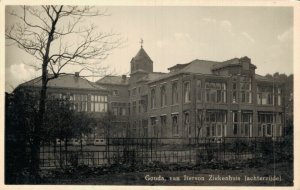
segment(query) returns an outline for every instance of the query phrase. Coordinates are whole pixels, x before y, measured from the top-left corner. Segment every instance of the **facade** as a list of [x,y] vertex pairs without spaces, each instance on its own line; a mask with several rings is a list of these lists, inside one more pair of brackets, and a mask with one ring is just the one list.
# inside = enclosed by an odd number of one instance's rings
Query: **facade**
[[126,75],[121,75],[123,76],[106,76],[96,82],[97,85],[100,85],[104,87],[108,90],[108,102],[109,111],[116,116],[114,119],[113,124],[114,128],[112,133],[111,136],[116,137],[125,137],[130,135],[128,134],[130,125],[129,124],[129,97],[128,92],[129,80]]
[[[126,77],[126,83],[116,85],[114,81],[105,83],[107,88],[111,89],[111,106],[116,102],[128,102],[128,117],[130,126],[128,135],[131,137],[170,137],[174,138],[197,137],[267,137],[282,136],[284,129],[284,114],[282,93],[283,83],[266,78],[255,73],[256,68],[249,57],[235,58],[222,62],[199,60],[198,59],[186,64],[178,64],[168,69],[170,73],[161,73],[153,72],[153,62],[142,46],[137,55],[131,59],[131,68],[130,77]],[[120,83],[125,76],[114,76]],[[107,78],[105,77],[96,82],[102,85]],[[116,93],[121,95],[117,98]],[[117,116],[120,113],[115,112]]]
[[[94,83],[81,78],[78,73],[74,75],[64,75],[49,82],[48,95],[61,98],[67,97],[76,103],[74,109],[80,112],[87,112],[93,117],[102,118],[106,113],[111,112],[116,116],[113,122],[114,129],[111,133],[110,137],[148,137],[171,138],[208,137],[271,137],[284,135],[284,122],[283,82],[261,76],[255,73],[256,67],[248,57],[236,58],[221,62],[201,60],[197,60],[184,64],[178,64],[170,68],[168,73],[153,72],[153,62],[142,46],[136,56],[132,58],[130,76],[106,76]],[[21,84],[18,88],[36,89],[41,86],[40,78]],[[97,138],[103,135],[103,128],[100,124],[95,127],[92,137]]]
[[[103,138],[105,133],[104,128],[99,121],[108,111],[108,93],[107,89],[103,87],[80,77],[78,72],[74,74],[67,74],[61,75],[57,78],[49,81],[47,89],[47,96],[49,101],[57,99],[61,99],[63,100],[68,99],[72,103],[73,109],[77,112],[83,112],[88,113],[89,116],[95,119],[96,123],[92,127],[92,132],[88,138]],[[35,97],[39,96],[41,85],[41,77],[39,77],[24,83],[20,85],[14,90],[14,94],[16,93],[25,92],[30,94]]]

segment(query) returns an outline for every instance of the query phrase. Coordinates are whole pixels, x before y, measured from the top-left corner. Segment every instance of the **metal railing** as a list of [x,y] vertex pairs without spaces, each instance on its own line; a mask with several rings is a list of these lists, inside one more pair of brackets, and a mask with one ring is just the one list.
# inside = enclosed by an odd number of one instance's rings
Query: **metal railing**
[[46,167],[61,167],[70,166],[75,167],[79,165],[96,166],[116,164],[145,164],[153,162],[160,162],[166,164],[178,164],[183,163],[192,165],[210,162],[224,162],[228,161],[235,162],[243,160],[258,159],[279,159],[292,157],[293,146],[290,140],[282,137],[272,138],[252,137],[246,138],[224,137],[218,138],[112,138],[106,139],[106,143],[100,146],[88,145],[81,147],[68,145],[66,150],[65,146],[42,145],[40,151],[40,164],[41,168]]

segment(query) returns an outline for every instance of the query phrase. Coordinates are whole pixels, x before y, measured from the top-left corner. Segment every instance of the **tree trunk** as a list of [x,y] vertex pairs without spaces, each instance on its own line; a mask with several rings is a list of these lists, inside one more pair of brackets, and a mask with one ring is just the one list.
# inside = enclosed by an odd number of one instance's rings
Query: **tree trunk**
[[31,160],[30,169],[31,173],[34,177],[38,177],[39,176],[38,171],[39,171],[40,151],[40,145],[42,137],[41,130],[43,126],[46,99],[47,83],[47,66],[44,62],[42,70],[42,86],[40,94],[39,106],[39,110],[37,116],[36,121],[33,132],[33,144],[31,152]]
[[[44,118],[46,101],[47,95],[46,97],[48,78],[48,73],[47,68],[49,60],[49,55],[52,39],[53,41],[53,36],[55,29],[56,24],[58,20],[58,16],[55,21],[53,21],[52,25],[51,30],[48,35],[48,39],[45,51],[45,54],[43,58],[42,71],[42,85],[40,94],[39,107],[39,108],[36,121],[33,132],[33,147],[31,151],[31,162],[30,169],[33,176],[38,177],[39,164],[39,160],[41,136],[41,130],[43,126],[44,122]],[[60,11],[62,8],[61,6]]]

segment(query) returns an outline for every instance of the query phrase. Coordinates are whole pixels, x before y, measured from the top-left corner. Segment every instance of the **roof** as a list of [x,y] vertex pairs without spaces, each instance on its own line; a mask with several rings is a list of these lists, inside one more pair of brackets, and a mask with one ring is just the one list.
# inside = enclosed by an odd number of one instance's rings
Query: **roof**
[[278,80],[275,80],[271,78],[265,77],[267,76],[263,76],[256,74],[255,75],[255,80],[261,81],[272,82],[277,81],[278,83]]
[[281,79],[277,78],[272,77],[274,78],[269,78],[265,76],[260,76],[262,75],[255,74],[255,80],[257,80],[259,82],[265,82],[271,84],[269,83],[276,84],[274,83],[279,84],[284,84],[284,80],[279,80]]
[[128,85],[129,83],[129,79],[127,76],[125,80],[124,81],[123,76],[106,76],[102,78],[95,82],[98,84],[106,84],[121,85]]
[[213,65],[211,69],[214,70],[229,66],[235,66],[239,65],[240,61],[238,58],[235,58],[222,62],[217,63]]
[[150,81],[150,83],[153,82],[166,78],[177,75],[177,74],[188,73],[205,74],[212,74],[211,68],[214,64],[219,63],[219,62],[203,60],[199,60],[197,59],[189,63],[185,64],[180,64],[182,67],[182,65],[186,65],[186,66],[179,70],[165,74]]
[[187,73],[191,73],[208,74],[212,74],[212,73],[211,69],[213,65],[214,65],[219,62],[214,61],[200,60],[197,59],[191,62],[185,67],[181,70],[180,71],[180,72]]
[[[76,76],[73,74],[62,74],[57,78],[53,79],[48,82],[47,87],[58,88],[68,88],[77,89],[96,90],[106,90],[106,88],[100,86],[81,77]],[[38,77],[34,79],[24,83],[19,86],[37,87],[41,87],[42,85],[42,81],[41,77]],[[54,75],[50,75],[49,77],[53,76]]]
[[165,76],[163,75],[167,75],[167,73],[157,72],[153,72],[146,75],[146,76],[139,80],[140,81],[151,81],[159,78]]
[[153,62],[146,52],[143,48],[142,46],[141,48],[138,52],[135,57],[132,58],[132,61],[138,61],[136,62],[142,61],[149,60],[147,61]]
[[129,75],[132,75],[138,73],[148,73],[148,72],[142,69],[137,69],[139,70],[136,70]]
[[168,68],[168,70],[179,69],[181,69],[188,65],[190,63],[185,63],[187,64],[177,64],[173,66]]

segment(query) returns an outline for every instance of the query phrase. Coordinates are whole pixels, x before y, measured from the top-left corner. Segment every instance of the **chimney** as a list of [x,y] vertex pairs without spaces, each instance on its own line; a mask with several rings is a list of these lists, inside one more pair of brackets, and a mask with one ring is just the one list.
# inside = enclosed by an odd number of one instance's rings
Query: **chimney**
[[122,79],[125,81],[127,77],[126,75],[122,75]]
[[79,77],[79,72],[75,72],[75,77]]

